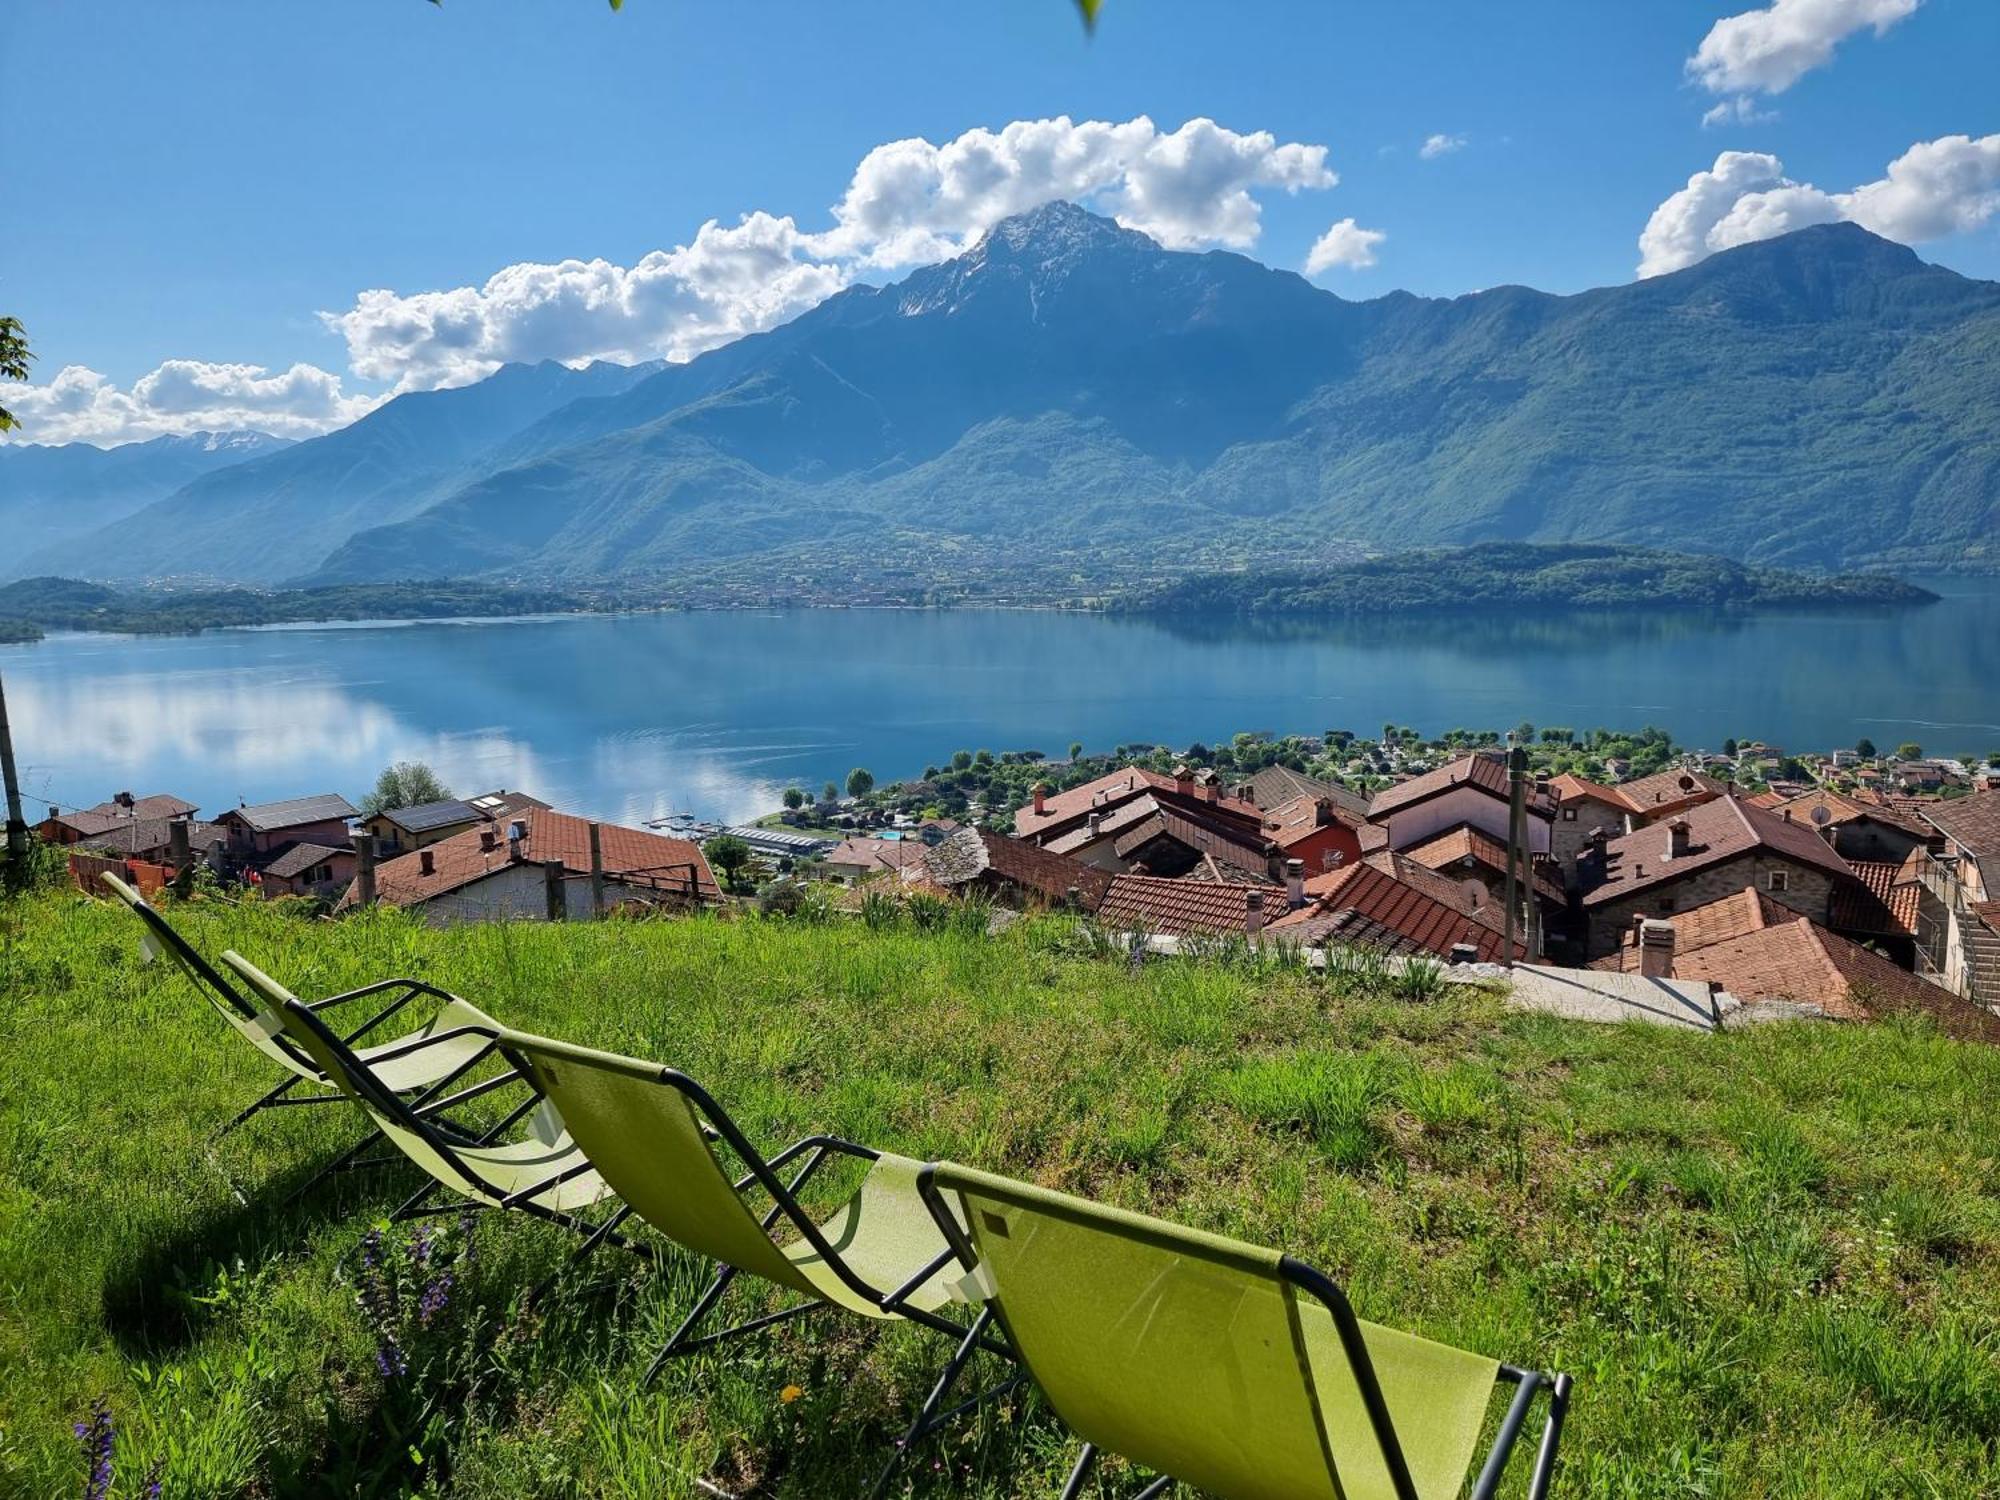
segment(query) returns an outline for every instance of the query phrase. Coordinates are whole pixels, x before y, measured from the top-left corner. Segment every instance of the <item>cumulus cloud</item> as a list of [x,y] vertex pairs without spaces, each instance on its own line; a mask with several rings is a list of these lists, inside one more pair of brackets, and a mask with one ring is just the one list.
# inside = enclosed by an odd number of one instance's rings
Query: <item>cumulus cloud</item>
[[1655,210],[1640,237],[1640,277],[1655,275],[1692,265],[1711,253],[1817,223],[1846,219],[1899,243],[1918,243],[1979,226],[2000,210],[2000,133],[1979,138],[1956,135],[1916,144],[1889,164],[1884,176],[1845,192],[1828,192],[1786,177],[1780,159],[1767,153],[1725,152]]
[[8,391],[8,405],[22,423],[13,440],[49,444],[81,441],[107,446],[170,434],[246,429],[292,438],[313,436],[351,422],[371,409],[380,398],[343,393],[341,377],[304,363],[278,373],[250,364],[220,364],[176,359],[165,362],[124,389],[85,365],[66,365],[46,384],[32,384]]
[[1333,223],[1310,247],[1305,263],[1305,271],[1308,276],[1315,276],[1333,268],[1364,269],[1378,264],[1374,248],[1386,238],[1386,232],[1359,227],[1351,216]]
[[1337,184],[1323,145],[1279,141],[1269,132],[1241,133],[1200,118],[1165,133],[1143,116],[1122,123],[1054,118],[972,130],[939,145],[916,138],[878,146],[861,159],[825,230],[803,231],[792,217],[753,212],[732,228],[710,220],[688,245],[651,253],[629,268],[601,260],[510,265],[477,287],[399,294],[389,290],[364,291],[349,310],[321,316],[346,342],[354,373],[406,390],[467,383],[514,359],[688,359],[704,350],[788,320],[866,273],[941,260],[963,250],[1000,219],[1058,199],[1083,201],[1174,248],[1253,245],[1261,232],[1260,192],[1322,190]]
[[1717,20],[1686,65],[1689,76],[1713,93],[1785,92],[1806,73],[1828,63],[1840,41],[1868,27],[1880,36],[1915,12],[1920,0],[1773,0],[1770,5]]
[[1441,133],[1430,134],[1418,150],[1421,159],[1430,160],[1461,150],[1467,143],[1467,137]]
[[1710,129],[1730,125],[1749,126],[1772,122],[1779,118],[1779,111],[1760,109],[1750,95],[1740,94],[1731,98],[1720,101],[1704,113],[1701,119],[1701,128]]

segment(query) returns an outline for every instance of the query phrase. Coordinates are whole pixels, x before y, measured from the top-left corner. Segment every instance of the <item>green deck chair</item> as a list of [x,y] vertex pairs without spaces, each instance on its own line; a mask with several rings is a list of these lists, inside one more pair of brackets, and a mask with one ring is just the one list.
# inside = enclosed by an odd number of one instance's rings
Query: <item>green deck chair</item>
[[953,1239],[968,1274],[958,1291],[994,1311],[1030,1377],[1085,1446],[1063,1492],[1067,1500],[1079,1494],[1100,1448],[1159,1474],[1141,1496],[1158,1496],[1178,1480],[1228,1500],[1455,1500],[1465,1484],[1496,1384],[1511,1383],[1515,1390],[1471,1495],[1490,1500],[1538,1391],[1548,1389],[1549,1412],[1528,1493],[1539,1500],[1549,1484],[1570,1386],[1569,1377],[1525,1370],[1357,1319],[1337,1285],[1309,1267],[1276,1252],[947,1163],[926,1168],[918,1183],[941,1231]]
[[[869,1319],[906,1318],[960,1340],[936,1387],[897,1446],[897,1455],[953,1417],[1010,1389],[1022,1379],[1018,1372],[945,1412],[938,1407],[966,1364],[981,1349],[1011,1360],[1011,1353],[989,1335],[990,1315],[982,1309],[969,1328],[938,1311],[949,1304],[954,1248],[940,1233],[916,1187],[921,1163],[827,1135],[808,1136],[768,1159],[757,1151],[717,1102],[696,1081],[669,1067],[508,1030],[500,1038],[501,1051],[554,1104],[593,1166],[640,1219],[669,1240],[719,1264],[719,1271],[641,1379],[642,1390],[668,1360],[806,1313],[833,1307]],[[740,1272],[799,1294],[804,1301],[717,1332],[696,1334]],[[833,1154],[870,1163],[858,1190],[830,1217],[816,1221],[795,1196]],[[714,1142],[725,1143],[748,1170],[734,1181],[715,1153]],[[760,1188],[773,1202],[761,1218],[743,1195]],[[781,1245],[771,1232],[781,1221],[797,1237]],[[803,1156],[803,1165],[786,1179],[779,1174]],[[894,1457],[875,1488],[880,1489],[896,1466]]]
[[[285,1033],[370,1119],[386,1140],[427,1174],[427,1184],[391,1215],[398,1221],[476,1208],[510,1208],[584,1235],[578,1257],[609,1241],[651,1258],[649,1250],[615,1233],[629,1213],[565,1132],[553,1104],[535,1091],[489,1128],[474,1136],[451,1125],[446,1116],[485,1094],[530,1082],[512,1068],[446,1095],[444,1091],[495,1054],[502,1028],[484,1017],[387,1047],[372,1059],[357,1053],[315,1012],[234,951],[226,951],[221,960],[281,1020]],[[447,1049],[462,1060],[416,1100],[391,1089],[384,1075],[405,1059],[429,1049]],[[582,1214],[600,1206],[613,1210],[600,1223],[592,1224]],[[505,1141],[504,1135],[526,1121],[527,1139]],[[442,1189],[447,1201],[430,1202]]]
[[[286,1072],[287,1077],[217,1130],[212,1139],[218,1140],[266,1108],[342,1102],[346,1097],[311,1056],[286,1035],[277,1014],[248,997],[210,965],[139,892],[113,873],[100,877],[107,889],[141,921],[144,931],[142,946],[147,959],[167,954],[220,1016],[251,1045]],[[361,1048],[357,1055],[377,1061],[380,1081],[395,1092],[407,1094],[426,1089],[461,1066],[479,1047],[460,1027],[481,1025],[494,1029],[498,1024],[468,1003],[421,980],[406,977],[384,980],[311,1003],[315,1012],[329,1011],[377,996],[387,1001],[360,1026],[347,1032],[343,1040],[352,1045],[377,1030],[422,996],[443,1002],[424,1027],[395,1041]],[[455,1033],[453,1040],[426,1049],[412,1050],[405,1045],[413,1039]],[[324,1168],[320,1176],[352,1163],[359,1150]]]

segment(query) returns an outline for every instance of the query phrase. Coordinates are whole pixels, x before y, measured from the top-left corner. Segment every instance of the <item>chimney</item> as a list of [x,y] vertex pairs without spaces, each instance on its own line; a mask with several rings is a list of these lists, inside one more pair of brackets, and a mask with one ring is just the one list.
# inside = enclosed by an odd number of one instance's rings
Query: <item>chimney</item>
[[526,821],[517,819],[510,822],[508,828],[508,855],[510,860],[518,860],[522,858],[522,844],[528,834]]
[[1452,944],[1448,954],[1449,962],[1453,964],[1470,964],[1478,961],[1478,950],[1474,944],[1463,942]]
[[1782,820],[1787,823],[1792,822],[1792,815],[1791,810],[1788,805],[1780,810]]
[[1288,905],[1292,909],[1296,910],[1305,904],[1304,877],[1304,861],[1298,858],[1290,858],[1285,861],[1285,877]]
[[483,852],[492,852],[497,848],[498,840],[497,834],[491,827],[480,829],[479,843]]
[[1032,806],[1033,813],[1038,816],[1044,815],[1046,811],[1046,798],[1049,791],[1048,783],[1044,782],[1036,782],[1032,790],[1033,801]]
[[426,848],[419,851],[420,873],[427,877],[435,874],[435,863],[433,850]]
[[1330,798],[1320,797],[1314,803],[1315,825],[1323,827],[1329,825],[1334,821],[1333,805]]
[[357,859],[357,870],[355,886],[356,903],[364,907],[375,905],[376,900],[376,836],[366,832],[356,832],[351,836]]
[[1087,828],[1088,836],[1092,838],[1097,837],[1100,831],[1103,815],[1097,812],[1093,812],[1088,815],[1087,822]]
[[1216,803],[1220,800],[1221,791],[1219,778],[1211,774],[1205,781],[1204,792],[1206,800],[1212,804]]
[[1686,819],[1677,817],[1671,820],[1668,825],[1669,840],[1668,851],[1668,859],[1680,859],[1688,856],[1690,841],[1690,827]]
[[1264,895],[1262,891],[1254,889],[1245,894],[1245,907],[1246,911],[1245,928],[1247,936],[1256,937],[1262,928],[1264,919]]
[[1193,782],[1193,774],[1191,768],[1183,762],[1174,768],[1173,775],[1178,790],[1186,794],[1192,794]]
[[169,822],[169,861],[177,871],[185,871],[191,864],[191,840],[189,824],[185,819],[175,819]]
[[1253,785],[1249,782],[1241,782],[1233,790],[1233,794],[1237,800],[1252,804],[1255,800]]
[[116,793],[113,800],[115,804],[129,812],[133,810],[135,802],[134,794],[129,791],[121,791]]
[[1672,922],[1656,919],[1643,919],[1639,926],[1639,972],[1644,977],[1667,978],[1672,976],[1676,935]]

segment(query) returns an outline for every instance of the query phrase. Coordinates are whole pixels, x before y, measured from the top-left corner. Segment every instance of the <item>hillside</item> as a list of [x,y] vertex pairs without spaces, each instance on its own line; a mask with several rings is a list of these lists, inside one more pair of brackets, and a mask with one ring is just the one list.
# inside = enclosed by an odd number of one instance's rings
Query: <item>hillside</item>
[[483,453],[561,404],[626,388],[654,367],[595,364],[579,371],[546,361],[538,365],[510,365],[471,387],[399,396],[344,429],[210,473],[125,519],[117,526],[21,554],[0,576],[65,575],[124,581],[158,577],[272,583],[304,571],[357,529],[412,515],[477,472]]
[[[162,499],[204,474],[286,449],[291,440],[239,431],[161,437],[105,449],[85,443],[50,445],[15,443],[0,445],[0,534],[8,537],[7,563],[0,563],[0,576],[10,576],[14,560],[100,530]],[[106,545],[116,546],[116,534],[103,538]]]
[[[2000,1203],[1994,1180],[2000,1052],[1905,1026],[1771,1025],[1717,1035],[1509,1014],[1487,993],[1410,1002],[1364,972],[1328,980],[1228,955],[1140,967],[1047,919],[1005,933],[755,918],[425,929],[388,914],[331,925],[205,900],[169,912],[205,952],[233,947],[316,996],[396,973],[418,972],[523,1027],[670,1062],[702,1081],[765,1148],[822,1130],[923,1157],[947,1156],[1289,1250],[1346,1284],[1362,1316],[1508,1358],[1557,1362],[1578,1380],[1554,1495],[1784,1495],[1986,1494],[2000,1412]],[[83,1492],[75,1423],[102,1394],[114,1419],[116,1495],[138,1495],[156,1459],[164,1495],[461,1495],[493,1500],[732,1493],[804,1498],[862,1493],[947,1354],[941,1339],[822,1314],[673,1363],[642,1399],[639,1373],[700,1292],[708,1268],[677,1254],[657,1274],[608,1249],[529,1302],[572,1242],[513,1216],[446,1217],[364,1238],[416,1185],[407,1167],[345,1174],[289,1203],[287,1194],[359,1137],[347,1107],[270,1112],[210,1148],[214,1127],[268,1086],[270,1070],[164,963],[143,964],[128,914],[53,892],[0,911],[7,1044],[0,1048],[0,1160],[0,1493],[39,1497]],[[984,1500],[1056,1493],[1075,1443],[1025,1396],[922,1445],[899,1494]],[[745,1318],[769,1303],[746,1278],[725,1307]],[[1136,1493],[1136,1475],[1111,1471],[1105,1493]]]
[[862,546],[905,530],[881,560],[948,576],[938,545],[1029,556],[1069,552],[1100,571],[1155,570],[1198,540],[1267,563],[1337,555],[1340,542],[1396,547],[1491,540],[1627,542],[1811,567],[1987,560],[2000,525],[2000,413],[1978,396],[2000,372],[2000,286],[1960,278],[1850,224],[1821,226],[1724,253],[1675,275],[1565,298],[1509,287],[1445,301],[1397,295],[1355,304],[1234,254],[1181,254],[1060,204],[1002,224],[969,254],[885,288],[853,288],[783,328],[667,370],[584,413],[560,409],[532,430],[521,463],[494,471],[403,523],[357,534],[318,571],[323,579],[386,577],[399,565],[557,577],[687,572],[789,546]]
[[1740,609],[1868,604],[1905,605],[1936,601],[1936,594],[1883,575],[1818,576],[1782,569],[1746,567],[1715,556],[1603,545],[1487,543],[1472,547],[1421,550],[1306,570],[1274,569],[1198,574],[1168,585],[1136,591],[1118,604],[1126,612],[1153,614],[1216,612],[1259,614],[1330,614],[1416,611],[1442,613],[1517,605],[1543,612],[1662,607]]

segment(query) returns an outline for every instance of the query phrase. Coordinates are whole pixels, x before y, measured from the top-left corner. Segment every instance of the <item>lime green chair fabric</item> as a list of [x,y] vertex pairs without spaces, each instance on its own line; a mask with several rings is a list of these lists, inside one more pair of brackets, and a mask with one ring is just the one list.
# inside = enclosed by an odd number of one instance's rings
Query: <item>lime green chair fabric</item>
[[[149,960],[164,954],[175,963],[223,1020],[262,1054],[301,1081],[326,1087],[329,1081],[320,1068],[286,1035],[279,1015],[261,1001],[254,990],[246,994],[208,964],[135,889],[119,877],[108,872],[100,877],[105,887],[143,923],[142,951]],[[466,1037],[381,1063],[378,1076],[394,1093],[424,1087],[463,1065],[478,1050],[479,1040]],[[448,1000],[421,1029],[394,1041],[358,1049],[363,1060],[403,1049],[414,1038],[456,1030],[469,1024],[497,1028],[497,1023],[466,1002],[455,997]]]
[[[568,1216],[614,1196],[563,1129],[559,1114],[545,1099],[529,1118],[530,1139],[500,1144],[476,1144],[444,1139],[419,1121],[408,1106],[395,1099],[392,1080],[402,1059],[380,1067],[369,1064],[364,1054],[349,1051],[321,1025],[317,1025],[288,991],[238,954],[228,950],[222,961],[281,1023],[286,1034],[332,1082],[359,1105],[387,1140],[440,1184],[468,1198],[489,1203],[512,1197],[540,1183],[550,1184],[525,1202],[534,1208]],[[423,1037],[451,1029],[435,1022],[424,1034],[389,1046],[415,1048],[410,1059],[448,1050],[467,1064],[492,1045],[502,1028],[467,1005],[457,1025],[477,1028],[468,1034],[422,1046]]]
[[[574,1140],[623,1201],[655,1230],[691,1251],[807,1296],[874,1319],[897,1316],[858,1292],[802,1237],[780,1246],[765,1229],[718,1159],[680,1077],[659,1065],[508,1030],[501,1046],[560,1112]],[[885,1154],[873,1162],[857,1193],[818,1229],[830,1248],[856,1277],[885,1296],[949,1249],[915,1186],[921,1163]],[[905,1300],[910,1307],[930,1313],[947,1302],[948,1268],[935,1274]]]
[[[1395,1490],[1334,1320],[1325,1307],[1287,1279],[1278,1253],[950,1164],[935,1167],[934,1186],[959,1212],[978,1260],[970,1294],[988,1296],[1020,1357],[1059,1415],[1086,1442],[1229,1500],[1394,1500]],[[1499,1370],[1497,1361],[1363,1322],[1362,1333],[1417,1492],[1425,1500],[1452,1500],[1465,1482]]]

